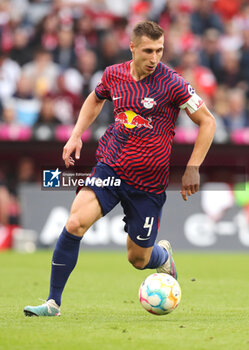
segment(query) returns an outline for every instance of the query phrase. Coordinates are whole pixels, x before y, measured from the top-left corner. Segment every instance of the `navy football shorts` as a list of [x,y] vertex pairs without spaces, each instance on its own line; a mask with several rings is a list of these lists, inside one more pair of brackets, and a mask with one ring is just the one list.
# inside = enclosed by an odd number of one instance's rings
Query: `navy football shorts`
[[91,188],[95,193],[102,209],[103,217],[109,212],[120,202],[125,214],[123,220],[125,224],[124,230],[126,231],[133,242],[142,247],[149,247],[153,246],[157,236],[162,212],[162,208],[166,199],[165,191],[161,194],[154,194],[136,189],[119,178],[115,171],[108,165],[99,162],[93,170],[90,177],[100,180],[109,179],[113,180],[113,178],[117,179],[121,182],[120,186],[115,186],[111,182],[105,186],[103,181],[103,186],[99,184],[95,185],[87,183],[87,187]]

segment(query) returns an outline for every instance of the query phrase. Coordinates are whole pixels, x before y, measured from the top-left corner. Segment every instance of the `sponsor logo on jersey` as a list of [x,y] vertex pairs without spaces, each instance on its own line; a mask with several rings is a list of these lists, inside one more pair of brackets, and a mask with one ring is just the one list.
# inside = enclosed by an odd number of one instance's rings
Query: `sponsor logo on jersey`
[[137,128],[145,127],[149,129],[151,129],[154,127],[150,124],[153,118],[147,118],[147,119],[139,115],[132,111],[126,111],[118,114],[115,120],[123,124],[126,128],[130,128],[139,127]]
[[156,101],[155,103],[154,98],[150,98],[146,97],[145,98],[141,100],[141,102],[145,108],[149,109],[153,108],[154,105],[156,105]]

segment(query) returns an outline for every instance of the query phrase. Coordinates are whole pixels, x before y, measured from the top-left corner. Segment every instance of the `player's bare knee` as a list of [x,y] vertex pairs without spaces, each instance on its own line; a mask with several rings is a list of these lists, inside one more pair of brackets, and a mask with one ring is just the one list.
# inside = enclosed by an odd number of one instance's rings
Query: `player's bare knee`
[[66,224],[67,231],[71,233],[72,234],[79,236],[83,236],[83,235],[87,229],[80,221],[80,220],[77,215],[73,214],[71,214],[68,219],[67,223]]
[[141,270],[145,268],[148,263],[147,259],[146,259],[143,257],[139,257],[132,254],[128,254],[128,261],[137,269]]

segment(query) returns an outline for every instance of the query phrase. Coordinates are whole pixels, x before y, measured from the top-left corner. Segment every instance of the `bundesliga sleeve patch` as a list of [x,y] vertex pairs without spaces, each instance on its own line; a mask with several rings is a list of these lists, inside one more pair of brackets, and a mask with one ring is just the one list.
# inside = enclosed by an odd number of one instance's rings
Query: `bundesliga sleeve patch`
[[194,93],[187,102],[179,106],[180,109],[187,109],[192,115],[195,112],[203,105],[204,101],[194,92]]

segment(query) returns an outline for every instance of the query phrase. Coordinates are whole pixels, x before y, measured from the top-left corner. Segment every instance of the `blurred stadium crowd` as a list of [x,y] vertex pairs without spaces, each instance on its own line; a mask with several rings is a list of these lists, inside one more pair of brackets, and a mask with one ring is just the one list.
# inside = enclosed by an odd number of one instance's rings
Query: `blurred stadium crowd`
[[[217,130],[215,142],[220,143],[234,142],[243,143],[248,138],[249,116],[248,111],[249,81],[249,0],[114,0],[0,0],[0,146],[2,141],[52,140],[65,141],[68,137],[84,100],[100,80],[106,66],[130,59],[129,40],[132,26],[139,20],[148,19],[158,22],[165,30],[165,49],[162,61],[176,70],[194,86],[198,94],[202,96],[217,120]],[[108,124],[113,121],[112,104],[107,101],[100,116],[95,123],[84,135],[85,141],[99,139]],[[189,119],[180,114],[175,142],[189,142],[189,138],[195,137],[195,127]],[[32,161],[28,159],[23,159],[18,170],[17,178],[32,181],[33,174]],[[8,189],[0,183],[0,223],[6,222],[8,216],[5,209]]]
[[[82,103],[90,91],[94,89],[106,66],[130,59],[129,38],[132,26],[139,20],[148,19],[156,21],[166,30],[166,42],[163,62],[172,67],[192,83],[216,117],[218,122],[217,142],[227,142],[230,132],[249,126],[247,98],[249,90],[249,1],[241,0],[146,0],[113,0],[0,0],[0,84],[1,126],[0,139],[12,138],[10,126],[25,126],[18,138],[23,139],[31,137],[44,140],[57,137],[58,133],[54,134],[54,128],[60,125],[69,125],[74,123]],[[113,121],[111,106],[107,104],[102,117],[98,119],[91,137],[98,139],[101,133],[97,129]],[[187,119],[179,117],[179,125],[185,127]],[[60,128],[62,134],[65,129]]]

